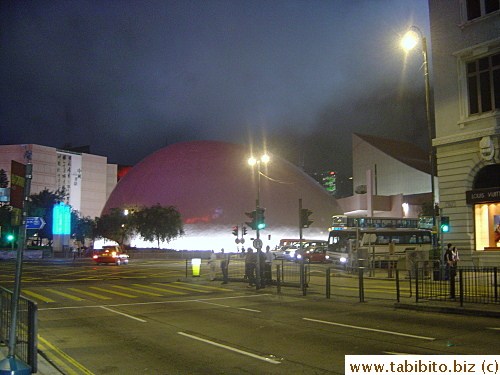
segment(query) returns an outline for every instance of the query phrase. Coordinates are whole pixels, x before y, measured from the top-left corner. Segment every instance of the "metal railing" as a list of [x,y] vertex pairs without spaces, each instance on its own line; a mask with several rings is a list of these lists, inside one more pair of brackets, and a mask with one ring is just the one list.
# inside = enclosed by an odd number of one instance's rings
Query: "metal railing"
[[440,267],[423,267],[415,269],[415,284],[416,302],[422,299],[431,300],[455,300],[459,301],[461,306],[465,303],[500,304],[498,276],[498,267],[458,267],[454,268]]
[[[20,360],[24,362],[30,366],[32,373],[37,373],[37,307],[36,303],[23,297],[19,297],[18,317],[16,331],[16,337],[15,356]],[[0,345],[9,345],[9,338],[12,315],[12,298],[14,293],[0,286]]]

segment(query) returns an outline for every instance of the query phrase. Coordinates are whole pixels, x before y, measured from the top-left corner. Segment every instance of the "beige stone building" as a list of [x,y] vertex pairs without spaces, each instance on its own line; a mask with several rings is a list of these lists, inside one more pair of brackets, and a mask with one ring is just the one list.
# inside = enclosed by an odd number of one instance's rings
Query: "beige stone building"
[[30,152],[33,171],[31,185],[31,193],[36,194],[46,189],[54,191],[64,187],[68,193],[67,202],[72,208],[93,219],[100,216],[107,199],[117,183],[117,164],[108,164],[106,157],[83,153],[72,152],[34,144],[24,145],[6,145],[0,146],[0,169],[4,169],[10,181],[11,177],[11,160],[26,164],[25,153]]
[[500,2],[484,0],[429,0],[432,49],[432,58],[436,137],[433,141],[437,156],[437,167],[442,215],[450,218],[450,232],[445,235],[444,241],[453,243],[463,253],[470,255],[475,264],[500,264],[500,232],[495,231],[500,222],[500,166],[499,161],[500,109]]

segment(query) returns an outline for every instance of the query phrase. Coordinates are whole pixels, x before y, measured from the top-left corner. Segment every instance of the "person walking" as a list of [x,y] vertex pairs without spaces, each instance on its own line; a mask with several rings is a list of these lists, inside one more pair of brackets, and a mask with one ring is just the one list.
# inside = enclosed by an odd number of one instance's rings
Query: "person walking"
[[447,276],[450,282],[450,297],[455,299],[455,279],[457,271],[457,264],[459,259],[458,256],[458,251],[456,247],[452,247],[452,244],[450,243],[445,253],[445,259],[447,274]]
[[221,249],[220,265],[223,277],[223,281],[222,284],[228,284],[228,274],[229,256],[224,253],[224,249]]
[[216,269],[217,258],[215,253],[213,249],[210,254],[209,260],[208,260],[210,276],[210,281],[215,281]]

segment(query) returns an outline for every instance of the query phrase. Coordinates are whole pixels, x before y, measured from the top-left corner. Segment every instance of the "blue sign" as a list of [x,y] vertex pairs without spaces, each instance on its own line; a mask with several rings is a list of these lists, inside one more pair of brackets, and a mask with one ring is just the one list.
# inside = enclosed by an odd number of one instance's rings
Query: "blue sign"
[[41,217],[27,217],[26,220],[26,229],[41,229],[45,226],[45,222],[43,218]]

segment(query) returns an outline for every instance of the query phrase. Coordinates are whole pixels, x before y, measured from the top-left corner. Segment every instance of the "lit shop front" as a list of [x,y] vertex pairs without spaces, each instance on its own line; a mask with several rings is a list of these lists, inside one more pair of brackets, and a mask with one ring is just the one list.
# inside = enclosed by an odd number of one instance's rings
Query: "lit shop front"
[[471,190],[466,192],[466,203],[473,205],[475,228],[475,250],[500,250],[500,187],[487,188]]

